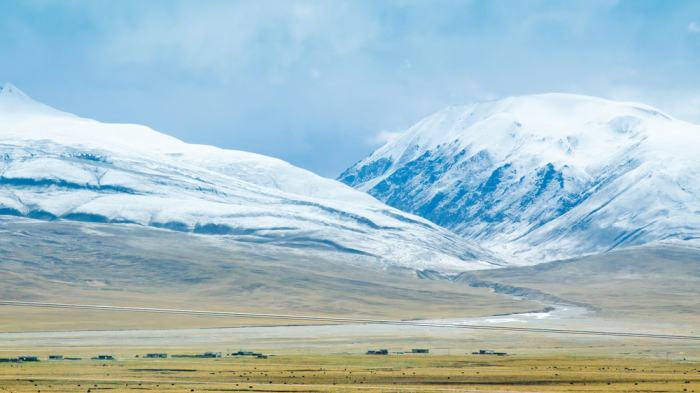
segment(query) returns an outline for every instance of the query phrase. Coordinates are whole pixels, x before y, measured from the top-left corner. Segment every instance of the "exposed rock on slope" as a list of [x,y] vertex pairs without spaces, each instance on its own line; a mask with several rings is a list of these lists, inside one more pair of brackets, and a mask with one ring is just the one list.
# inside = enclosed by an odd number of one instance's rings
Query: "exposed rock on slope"
[[447,108],[423,120],[343,173],[338,179],[360,191],[365,191],[391,206],[422,216],[516,262],[529,263],[577,256],[668,239],[687,240],[700,238],[700,127],[674,119],[656,109],[640,104],[615,102],[584,96],[561,94],[546,94],[509,98],[498,101]]
[[186,143],[139,125],[105,124],[58,111],[32,100],[11,84],[0,87],[0,152],[2,156],[0,182],[0,214],[46,220],[70,220],[148,226],[198,234],[228,236],[243,242],[272,244],[283,247],[304,248],[338,260],[379,268],[394,265],[412,268],[431,268],[450,271],[489,268],[500,262],[488,252],[428,221],[386,206],[372,197],[333,180],[325,179],[276,159],[254,154]]

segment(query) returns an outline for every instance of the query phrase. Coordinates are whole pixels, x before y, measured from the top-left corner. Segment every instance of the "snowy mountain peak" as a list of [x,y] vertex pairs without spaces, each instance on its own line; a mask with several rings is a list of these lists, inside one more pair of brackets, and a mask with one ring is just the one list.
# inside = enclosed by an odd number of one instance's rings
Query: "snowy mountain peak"
[[[663,124],[675,121],[669,116],[654,108],[642,104],[617,102],[579,95],[554,93],[508,98],[501,100],[469,105],[448,107],[423,120],[358,164],[362,166],[380,159],[391,159],[393,169],[428,152],[454,143],[478,151],[480,147],[491,146],[490,154],[510,152],[510,146],[526,139],[545,138],[543,148],[552,142],[559,143],[567,148],[558,153],[569,155],[576,153],[581,157],[595,156],[600,150],[600,144],[616,144],[620,138],[625,139],[640,137],[639,132],[651,129],[660,130]],[[647,123],[653,123],[656,127],[647,127]],[[587,141],[591,143],[577,143]]]
[[34,100],[11,83],[8,82],[0,86],[0,112],[8,117],[17,117],[24,118],[28,116],[42,116],[67,117],[76,118],[76,116],[68,113],[62,112]]
[[493,267],[501,263],[499,258],[425,219],[388,207],[374,198],[334,180],[326,179],[280,160],[255,154],[221,149],[211,146],[191,145],[143,126],[123,124],[105,124],[63,113],[27,98],[17,99],[8,96],[20,94],[10,85],[5,85],[0,110],[0,220],[24,219],[65,220],[136,225],[207,235],[224,236],[229,240],[247,243],[253,250],[259,243],[269,248],[298,249],[309,255],[320,254],[335,260],[379,268],[395,265],[408,268],[459,271]]
[[343,173],[338,179],[359,190],[365,191],[390,205],[421,216],[513,258],[535,261],[569,257],[664,239],[682,239],[700,234],[700,127],[677,120],[650,106],[568,94],[541,94],[446,108],[426,118]]
[[23,92],[7,81],[6,83],[0,86],[0,96],[5,97],[12,97],[13,99],[26,100],[30,100],[30,98]]

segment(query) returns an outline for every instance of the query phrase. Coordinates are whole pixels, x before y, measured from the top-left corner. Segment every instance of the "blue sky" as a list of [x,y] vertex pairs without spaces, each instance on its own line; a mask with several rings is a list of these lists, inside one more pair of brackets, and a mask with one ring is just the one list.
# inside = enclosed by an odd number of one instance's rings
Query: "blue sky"
[[191,143],[202,143],[274,156],[327,177],[333,177],[380,146],[385,139],[445,106],[526,94],[562,92],[641,102],[655,106],[680,119],[700,124],[700,1],[495,1],[136,1],[0,1],[0,83],[8,80],[33,98],[61,110],[105,122],[140,123]]

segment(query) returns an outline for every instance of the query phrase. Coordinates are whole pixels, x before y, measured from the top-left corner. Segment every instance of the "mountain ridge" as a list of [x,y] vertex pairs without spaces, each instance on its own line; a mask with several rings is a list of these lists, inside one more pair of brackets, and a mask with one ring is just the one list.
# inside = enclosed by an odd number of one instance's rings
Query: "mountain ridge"
[[700,202],[696,196],[700,191],[700,163],[695,153],[700,145],[700,127],[674,119],[658,110],[642,104],[617,102],[579,95],[546,94],[507,98],[503,100],[446,108],[424,119],[341,174],[338,179],[390,205],[426,218],[498,253],[513,262],[527,264],[597,253],[623,247],[667,239],[700,239]]
[[281,247],[305,248],[312,252],[329,253],[343,261],[378,268],[390,266],[415,267],[427,266],[450,270],[489,268],[503,263],[488,252],[423,219],[386,206],[370,196],[356,191],[334,180],[326,179],[271,157],[201,145],[191,145],[143,126],[124,124],[105,124],[57,111],[30,99],[11,84],[0,99],[0,153],[3,157],[0,178],[0,214],[34,219],[83,221],[146,226],[200,234],[227,236],[252,245],[264,243]]

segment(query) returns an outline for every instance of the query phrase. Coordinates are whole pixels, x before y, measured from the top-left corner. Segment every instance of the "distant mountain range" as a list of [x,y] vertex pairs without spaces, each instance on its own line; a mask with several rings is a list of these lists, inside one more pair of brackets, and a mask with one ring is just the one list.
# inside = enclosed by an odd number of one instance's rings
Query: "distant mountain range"
[[11,84],[0,86],[0,215],[3,220],[63,220],[135,226],[190,233],[194,236],[219,236],[251,246],[264,245],[268,257],[271,249],[297,249],[332,260],[379,269],[395,266],[417,270],[458,271],[498,267],[508,264],[529,264],[602,252],[652,242],[687,241],[700,238],[700,126],[684,123],[648,106],[566,94],[534,95],[448,108],[426,118],[343,173],[337,181],[325,179],[277,159],[249,153],[188,144],[143,126],[100,123],[56,110],[32,100]]
[[503,100],[446,108],[426,118],[343,173],[339,180],[394,207],[426,218],[516,263],[534,263],[595,253],[659,241],[686,241],[700,238],[700,127],[675,119],[649,106],[567,94],[546,94],[508,98]]
[[65,220],[151,227],[155,230],[190,232],[194,236],[223,236],[247,244],[303,249],[330,259],[379,269],[394,266],[416,269],[455,271],[489,268],[504,264],[499,258],[463,238],[424,219],[385,205],[371,196],[333,180],[323,178],[279,160],[255,154],[186,143],[139,125],[105,124],[58,111],[32,100],[10,83],[0,87],[0,153],[2,157],[0,180],[0,213],[4,220]]

